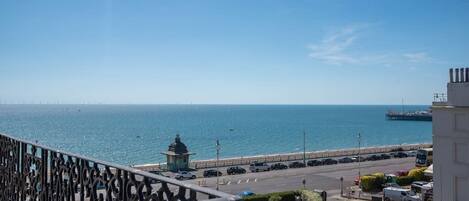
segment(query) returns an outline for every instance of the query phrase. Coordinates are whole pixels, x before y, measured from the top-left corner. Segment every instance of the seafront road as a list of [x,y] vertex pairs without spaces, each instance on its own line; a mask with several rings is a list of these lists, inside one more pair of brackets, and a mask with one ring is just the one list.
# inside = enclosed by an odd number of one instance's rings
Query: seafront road
[[[221,176],[219,179],[220,183],[219,188],[222,191],[233,194],[237,194],[243,191],[251,191],[255,193],[265,193],[290,190],[295,190],[303,187],[302,180],[305,179],[305,185],[307,189],[319,189],[327,191],[329,197],[333,197],[340,194],[340,178],[343,177],[344,181],[344,188],[349,187],[353,185],[354,181],[358,175],[358,163],[341,164],[291,169],[233,175]],[[415,157],[397,158],[385,160],[361,162],[361,174],[364,175],[377,172],[392,173],[402,170],[409,170],[415,166]],[[205,186],[209,188],[216,189],[216,178],[200,178],[193,180],[186,180],[188,182]],[[226,168],[219,168],[224,174],[226,173]],[[199,178],[204,170],[199,170],[198,173]],[[247,165],[242,167],[248,169]]]

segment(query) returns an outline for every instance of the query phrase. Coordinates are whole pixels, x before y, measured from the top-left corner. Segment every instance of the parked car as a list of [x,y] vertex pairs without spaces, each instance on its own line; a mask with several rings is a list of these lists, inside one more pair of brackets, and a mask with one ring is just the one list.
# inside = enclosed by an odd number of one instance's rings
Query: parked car
[[272,164],[271,167],[272,170],[277,170],[286,169],[289,167],[283,163],[274,163],[276,164]]
[[323,159],[322,162],[324,165],[331,165],[336,164],[339,162],[337,160],[329,158],[325,158],[327,159]]
[[249,168],[251,172],[268,171],[270,171],[270,166],[263,162],[256,162],[249,165],[251,166]]
[[409,158],[410,157],[416,157],[417,153],[416,151],[409,151],[411,152],[407,152]]
[[404,152],[399,152],[395,153],[394,157],[397,158],[404,158],[408,157],[408,154]]
[[383,159],[380,157],[382,156],[377,155],[371,155],[367,157],[366,160],[369,161],[375,161]]
[[289,168],[302,168],[307,166],[302,162],[294,161],[296,162],[293,162],[289,164]]
[[358,161],[362,162],[366,161],[366,158],[362,156],[358,157],[357,155],[356,157],[352,157],[353,162],[360,162]]
[[244,191],[237,194],[242,198],[255,195],[256,194],[250,191]]
[[407,170],[399,170],[401,171],[397,171],[396,174],[398,176],[407,176],[409,171]]
[[212,169],[208,169],[210,170],[206,170],[203,172],[203,176],[206,177],[211,177],[222,176],[222,173],[219,171]]
[[308,166],[318,166],[323,165],[322,161],[318,160],[309,160],[307,163]]
[[246,170],[244,168],[237,166],[233,166],[235,167],[229,167],[227,170],[227,174],[230,175],[238,174],[242,174],[246,173]]
[[348,157],[345,157],[338,160],[340,163],[350,163],[354,162],[352,158]]
[[382,159],[390,159],[391,157],[391,155],[387,154],[382,154],[380,155]]
[[357,176],[354,181],[355,186],[356,185],[359,185],[360,183],[360,177]]
[[186,179],[195,179],[196,177],[197,176],[193,174],[193,173],[185,171],[181,171],[177,173],[176,172],[175,179],[181,180]]

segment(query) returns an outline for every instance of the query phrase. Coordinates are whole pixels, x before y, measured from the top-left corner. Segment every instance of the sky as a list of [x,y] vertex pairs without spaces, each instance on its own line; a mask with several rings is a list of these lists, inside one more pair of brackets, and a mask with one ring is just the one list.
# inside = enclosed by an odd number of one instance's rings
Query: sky
[[99,1],[93,0],[71,1],[7,1],[0,1],[0,103],[107,104],[402,104],[431,104],[434,92],[445,92],[449,67],[469,67],[469,1],[409,1],[405,0],[375,1],[280,1],[272,0],[208,1]]

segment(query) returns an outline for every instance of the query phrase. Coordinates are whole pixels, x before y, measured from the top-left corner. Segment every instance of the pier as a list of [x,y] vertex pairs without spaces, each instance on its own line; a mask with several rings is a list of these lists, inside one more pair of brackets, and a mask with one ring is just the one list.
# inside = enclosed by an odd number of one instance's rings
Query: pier
[[[266,162],[270,163],[275,162],[282,162],[303,160],[303,152],[298,152],[294,153],[276,154],[239,157],[219,159],[217,164],[217,159],[199,160],[190,161],[190,167],[194,169],[199,169],[220,167],[240,165],[248,165],[253,162]],[[409,151],[432,147],[432,144],[410,144],[406,145],[395,145],[372,147],[365,147],[360,149],[356,148],[333,150],[327,150],[310,152],[306,152],[305,155],[306,160],[312,159],[336,157],[355,156],[359,154],[363,155],[372,154],[395,152],[399,150],[405,151]],[[166,164],[162,163],[160,164],[146,164],[134,166],[132,167],[144,171],[160,171],[166,169]]]
[[432,113],[428,111],[424,111],[404,112],[400,112],[390,111],[386,113],[386,118],[389,120],[400,120],[419,121],[432,121]]

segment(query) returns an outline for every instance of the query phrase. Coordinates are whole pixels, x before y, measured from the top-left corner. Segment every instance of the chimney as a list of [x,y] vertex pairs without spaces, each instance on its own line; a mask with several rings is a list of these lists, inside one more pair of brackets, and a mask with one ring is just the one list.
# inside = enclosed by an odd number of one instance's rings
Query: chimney
[[455,68],[449,70],[450,80],[448,84],[447,85],[447,102],[448,106],[469,107],[469,68]]
[[450,83],[454,83],[453,69],[451,68],[449,69]]
[[466,82],[469,82],[469,68],[466,68]]
[[460,68],[460,82],[465,82],[464,73],[464,68]]

